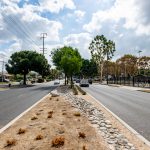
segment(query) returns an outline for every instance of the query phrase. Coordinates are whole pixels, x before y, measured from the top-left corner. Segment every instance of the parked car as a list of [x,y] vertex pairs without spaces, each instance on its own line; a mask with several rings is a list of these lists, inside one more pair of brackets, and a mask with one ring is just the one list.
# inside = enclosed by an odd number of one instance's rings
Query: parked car
[[88,79],[82,79],[80,82],[80,86],[83,87],[89,87],[89,84]]

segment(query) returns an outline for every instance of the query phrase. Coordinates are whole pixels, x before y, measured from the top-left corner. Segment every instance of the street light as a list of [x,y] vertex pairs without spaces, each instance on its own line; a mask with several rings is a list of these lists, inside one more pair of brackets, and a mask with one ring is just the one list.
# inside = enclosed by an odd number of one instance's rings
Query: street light
[[139,50],[138,52],[139,54],[139,58],[138,69],[139,69],[138,74],[140,74],[140,53],[143,51]]

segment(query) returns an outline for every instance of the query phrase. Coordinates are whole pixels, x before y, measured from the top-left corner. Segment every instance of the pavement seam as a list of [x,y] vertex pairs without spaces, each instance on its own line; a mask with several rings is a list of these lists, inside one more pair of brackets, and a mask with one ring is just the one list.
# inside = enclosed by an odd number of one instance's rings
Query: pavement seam
[[29,111],[37,105],[42,101],[50,95],[48,94],[42,98],[37,102],[31,106],[19,115],[15,118],[2,128],[0,130],[0,134],[3,132],[7,129],[19,119]]
[[149,141],[145,138],[139,133],[136,131],[124,121],[110,110],[99,101],[97,99],[87,92],[88,95],[90,96],[98,103],[107,111],[114,117],[122,124],[131,132],[142,141],[149,146],[150,146],[150,141]]

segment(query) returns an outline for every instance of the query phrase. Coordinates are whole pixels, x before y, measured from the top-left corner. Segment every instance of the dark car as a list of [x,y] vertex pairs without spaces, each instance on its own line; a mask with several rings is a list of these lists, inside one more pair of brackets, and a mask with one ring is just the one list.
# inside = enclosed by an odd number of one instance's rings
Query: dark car
[[80,82],[80,86],[83,87],[89,87],[89,84],[88,79],[82,79]]
[[80,83],[80,79],[76,79],[76,83]]
[[89,84],[92,84],[92,79],[88,79]]

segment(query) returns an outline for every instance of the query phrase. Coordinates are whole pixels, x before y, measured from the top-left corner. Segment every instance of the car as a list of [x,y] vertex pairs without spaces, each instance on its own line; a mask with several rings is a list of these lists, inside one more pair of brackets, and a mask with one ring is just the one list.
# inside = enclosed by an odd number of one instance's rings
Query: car
[[80,83],[80,79],[76,79],[76,83]]
[[54,85],[60,84],[60,81],[59,80],[55,80],[54,83]]
[[88,79],[89,84],[92,84],[92,79]]
[[80,86],[83,87],[89,87],[89,84],[88,79],[82,79],[80,82]]

